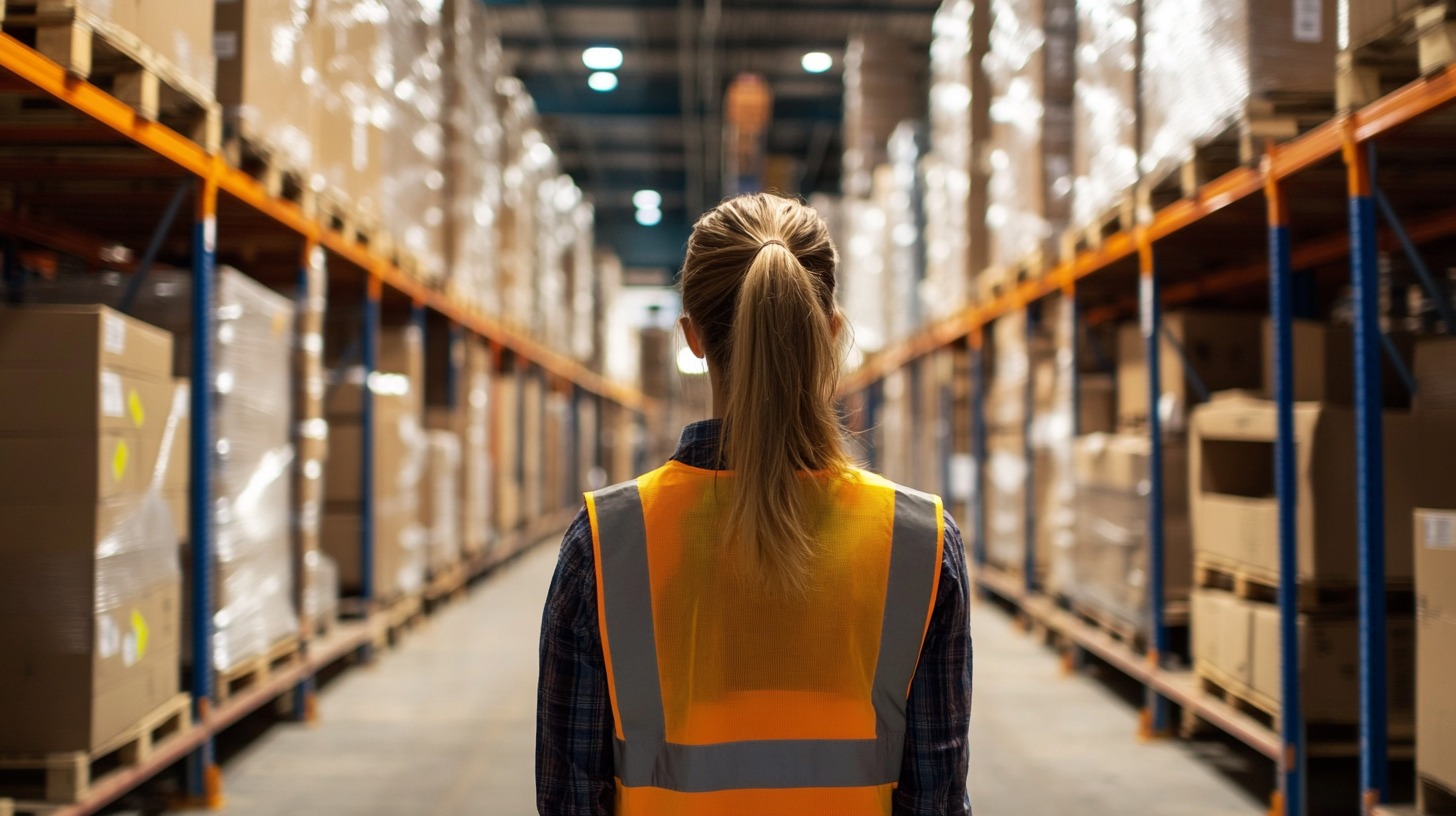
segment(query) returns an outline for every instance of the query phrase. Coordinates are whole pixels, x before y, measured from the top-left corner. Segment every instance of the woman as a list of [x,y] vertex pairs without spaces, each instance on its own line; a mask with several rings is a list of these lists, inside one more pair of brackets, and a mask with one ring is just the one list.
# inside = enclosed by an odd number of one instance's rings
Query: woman
[[682,276],[683,330],[693,354],[707,359],[716,419],[689,425],[670,463],[631,482],[594,492],[566,535],[543,620],[537,754],[538,810],[547,816],[764,816],[790,814],[957,816],[970,813],[966,784],[971,662],[967,580],[960,533],[935,497],[908,490],[852,466],[834,406],[843,324],[834,299],[837,254],[820,216],[795,200],[759,193],[730,199],[700,218],[689,241]]

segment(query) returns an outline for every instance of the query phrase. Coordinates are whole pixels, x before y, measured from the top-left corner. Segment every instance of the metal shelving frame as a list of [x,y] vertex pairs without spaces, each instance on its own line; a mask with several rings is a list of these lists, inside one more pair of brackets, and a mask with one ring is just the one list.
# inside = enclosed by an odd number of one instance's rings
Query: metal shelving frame
[[[1376,140],[1399,140],[1456,102],[1456,67],[1447,67],[1409,84],[1360,109],[1340,115],[1288,142],[1270,146],[1258,167],[1244,165],[1206,183],[1195,194],[1163,207],[1136,227],[1111,235],[1097,248],[1080,252],[1036,279],[933,325],[868,361],[841,384],[841,394],[868,393],[866,426],[874,428],[874,391],[885,376],[938,349],[966,341],[971,349],[971,450],[974,462],[985,463],[984,336],[997,317],[1024,310],[1060,291],[1078,300],[1088,284],[1137,289],[1135,307],[1124,301],[1077,309],[1088,324],[1137,314],[1147,348],[1153,439],[1158,438],[1159,340],[1163,307],[1268,285],[1274,339],[1277,429],[1275,482],[1279,500],[1280,587],[1283,716],[1277,732],[1202,690],[1192,672],[1167,666],[1169,638],[1163,594],[1161,447],[1151,445],[1149,648],[1143,654],[1072,615],[1035,589],[1030,541],[1025,576],[1014,576],[986,565],[983,476],[976,474],[969,541],[978,593],[998,596],[1074,645],[1071,666],[1085,649],[1144,684],[1148,701],[1142,720],[1143,737],[1167,734],[1170,702],[1238,739],[1278,764],[1279,788],[1273,795],[1273,813],[1301,816],[1306,812],[1307,754],[1347,748],[1359,753],[1362,814],[1390,813],[1388,761],[1395,753],[1386,743],[1384,533],[1381,369],[1384,338],[1379,321],[1377,250],[1404,251],[1429,292],[1437,288],[1415,246],[1456,235],[1456,209],[1423,212],[1419,220],[1402,225],[1375,179]],[[1358,746],[1306,745],[1302,717],[1298,644],[1291,335],[1298,281],[1294,271],[1329,266],[1349,258],[1354,296],[1358,473],[1356,478],[1359,521],[1360,738]],[[1213,269],[1166,271],[1165,261],[1199,252],[1199,246],[1165,246],[1226,214],[1256,206],[1262,196],[1268,259]],[[1294,244],[1290,214],[1296,203],[1311,211],[1323,205],[1316,194],[1291,187],[1331,183],[1332,179],[1348,205],[1345,230]],[[1456,157],[1455,125],[1420,147]],[[1452,307],[1443,302],[1437,307],[1449,330],[1456,330]],[[1376,224],[1377,210],[1385,217],[1385,231]]]
[[[377,337],[384,302],[407,303],[419,325],[429,312],[443,317],[457,341],[468,332],[484,338],[497,361],[507,352],[521,363],[522,376],[540,376],[571,385],[581,396],[628,411],[639,425],[655,418],[660,407],[634,389],[619,385],[531,339],[495,317],[411,278],[378,251],[323,225],[294,202],[268,195],[262,183],[193,141],[142,114],[95,85],[77,77],[8,34],[0,32],[0,91],[50,97],[72,112],[88,143],[106,143],[132,151],[163,178],[179,177],[185,185],[172,200],[180,202],[189,191],[196,202],[191,230],[193,286],[192,383],[212,383],[211,321],[219,238],[246,216],[249,226],[261,225],[297,240],[298,298],[308,298],[308,264],[328,262],[330,282],[346,282],[358,288],[364,312],[361,358],[368,374],[377,364]],[[315,674],[324,667],[352,655],[367,661],[375,644],[386,642],[389,623],[377,608],[364,619],[337,623],[329,634],[304,640],[302,661],[218,706],[211,660],[195,659],[190,678],[196,711],[192,727],[160,746],[149,760],[99,779],[82,802],[57,809],[54,816],[94,813],[179,762],[185,762],[188,797],[202,805],[219,808],[222,801],[221,776],[214,754],[214,736],[276,699],[291,695],[295,717],[312,717]],[[211,655],[214,526],[211,508],[215,414],[211,388],[191,388],[190,524],[192,601],[190,611],[193,655]],[[80,249],[93,260],[110,235],[96,235],[70,225],[42,224],[0,212],[0,234],[6,235],[6,284],[16,283],[15,235],[68,255]],[[362,433],[363,524],[360,543],[366,604],[370,587],[372,433]],[[562,511],[547,515],[510,534],[521,544],[561,531],[568,520]],[[9,133],[5,143],[44,149],[51,145],[43,128],[33,133]],[[446,377],[453,400],[459,378],[452,353]],[[366,387],[363,404],[364,426],[370,428],[372,401]],[[165,216],[153,242],[167,234],[171,219]]]

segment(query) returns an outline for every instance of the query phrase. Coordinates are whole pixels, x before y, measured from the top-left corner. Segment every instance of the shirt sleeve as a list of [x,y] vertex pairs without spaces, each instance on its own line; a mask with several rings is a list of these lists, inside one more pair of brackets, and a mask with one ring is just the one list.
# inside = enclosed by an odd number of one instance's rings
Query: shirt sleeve
[[907,705],[907,729],[900,780],[894,795],[893,816],[968,816],[972,813],[967,786],[972,680],[972,651],[969,616],[970,594],[964,547],[958,527],[947,512],[945,516],[944,550],[939,586],[919,664],[912,683]]
[[614,780],[611,741],[613,728],[604,660],[598,631],[595,568],[589,520],[583,507],[568,528],[548,594],[541,628],[538,694],[536,764],[537,806],[541,816],[612,816]]

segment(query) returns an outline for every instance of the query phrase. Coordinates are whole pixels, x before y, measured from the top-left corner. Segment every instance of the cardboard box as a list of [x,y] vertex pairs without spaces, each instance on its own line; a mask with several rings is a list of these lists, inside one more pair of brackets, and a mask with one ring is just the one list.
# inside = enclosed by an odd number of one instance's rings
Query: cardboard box
[[484,340],[471,334],[465,342],[464,389],[461,412],[463,458],[462,463],[463,524],[462,529],[462,549],[467,556],[485,551],[493,536],[491,523],[492,463],[492,450],[490,446],[491,376],[492,356]]
[[1110,374],[1096,374],[1082,373],[1078,379],[1078,422],[1076,430],[1078,434],[1086,434],[1112,432],[1116,426],[1115,378]]
[[[1350,326],[1328,324],[1315,321],[1297,320],[1292,323],[1294,400],[1325,402],[1342,405],[1354,405],[1354,392],[1353,332]],[[1411,396],[1406,385],[1392,365],[1382,362],[1383,380],[1382,384],[1383,404],[1389,408],[1402,408],[1410,406]],[[1263,392],[1266,397],[1273,399],[1275,375],[1273,357],[1272,322],[1266,318],[1263,327]],[[1408,368],[1412,363],[1413,336],[1405,332],[1393,332],[1388,335]]]
[[1346,9],[1346,16],[1341,18],[1345,24],[1345,35],[1341,40],[1355,46],[1362,45],[1374,38],[1388,33],[1400,15],[1421,6],[1421,0],[1349,0],[1341,6]]
[[[1198,398],[1191,382],[1194,374],[1209,393],[1232,389],[1258,389],[1263,385],[1262,316],[1250,313],[1227,313],[1180,311],[1163,315],[1164,335],[1159,339],[1160,387],[1159,410],[1165,432],[1184,429],[1187,415]],[[1139,326],[1135,323],[1121,326],[1118,335],[1117,394],[1117,416],[1120,429],[1146,428],[1150,407],[1146,344]]]
[[1456,410],[1456,337],[1443,336],[1424,339],[1416,344],[1414,352],[1413,375],[1417,385],[1417,392],[1414,398],[1414,406],[1417,411],[1437,410]]
[[[1269,581],[1278,578],[1277,526],[1278,510],[1273,481],[1275,407],[1268,401],[1239,396],[1213,400],[1193,414],[1190,479],[1194,553]],[[1295,405],[1298,506],[1297,537],[1300,581],[1353,584],[1357,579],[1357,527],[1354,411],[1310,402]],[[1411,414],[1387,411],[1384,420],[1386,541],[1401,541],[1410,538],[1410,511],[1424,500],[1456,502],[1456,482],[1443,477],[1450,465],[1439,454],[1453,450],[1456,418],[1434,416],[1424,424]],[[1412,579],[1410,552],[1402,547],[1387,547],[1387,580],[1398,582]]]
[[[1014,434],[997,434],[988,438],[985,478],[987,517],[987,558],[996,566],[1022,572],[1026,550],[1026,488],[1028,477],[1022,437]],[[1052,473],[1051,457],[1047,451],[1041,450],[1033,453],[1031,478],[1034,493],[1033,498],[1038,508],[1046,506]],[[1044,574],[1050,569],[1054,555],[1049,537],[1038,534],[1036,544],[1037,573]]]
[[1449,790],[1456,790],[1456,695],[1451,694],[1451,677],[1456,674],[1456,510],[1416,510],[1414,515],[1417,609],[1417,664],[1416,673],[1417,771],[1423,777],[1435,781]]
[[215,33],[213,41],[217,59],[217,101],[222,105],[228,126],[250,142],[275,153],[274,161],[297,172],[310,172],[315,165],[317,118],[322,108],[315,96],[320,67],[315,56],[310,13],[301,13],[296,5],[286,0],[239,0],[232,2],[199,5],[215,5]]

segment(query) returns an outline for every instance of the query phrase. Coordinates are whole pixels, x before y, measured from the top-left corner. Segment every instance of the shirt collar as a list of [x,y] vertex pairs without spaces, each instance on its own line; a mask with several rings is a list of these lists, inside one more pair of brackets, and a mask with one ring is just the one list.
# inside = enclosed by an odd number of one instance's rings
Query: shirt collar
[[691,467],[708,470],[726,470],[726,463],[720,455],[719,445],[722,422],[717,418],[690,423],[683,429],[677,449],[671,459]]

